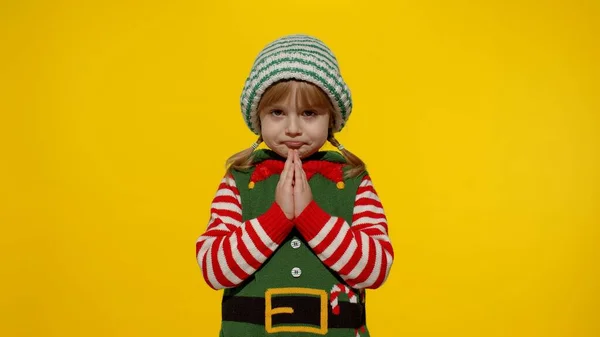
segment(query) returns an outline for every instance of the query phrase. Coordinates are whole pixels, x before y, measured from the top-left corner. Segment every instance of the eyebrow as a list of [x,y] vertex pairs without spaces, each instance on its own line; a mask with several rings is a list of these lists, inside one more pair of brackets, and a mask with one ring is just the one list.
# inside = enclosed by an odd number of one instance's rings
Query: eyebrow
[[272,109],[284,110],[284,107],[281,105],[277,104],[274,104],[267,106],[262,109],[265,110],[274,110]]
[[[308,111],[312,111],[320,113],[324,113],[328,112],[326,107],[318,106],[311,106],[313,107],[305,106],[307,107],[302,107],[298,110],[301,112]],[[278,104],[273,104],[263,108],[262,111],[267,112],[274,110],[280,110],[284,111],[288,110],[283,106]]]

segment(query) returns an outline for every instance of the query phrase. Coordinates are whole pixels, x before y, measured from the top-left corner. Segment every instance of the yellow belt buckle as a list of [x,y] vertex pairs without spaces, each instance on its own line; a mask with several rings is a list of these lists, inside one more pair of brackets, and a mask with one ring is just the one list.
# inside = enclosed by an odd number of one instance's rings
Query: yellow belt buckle
[[[328,298],[326,290],[307,288],[289,287],[291,288],[278,288],[268,289],[265,293],[265,328],[268,333],[287,332],[306,332],[324,335],[328,332]],[[306,326],[281,326],[273,327],[272,322],[272,316],[278,314],[294,314],[294,309],[290,307],[282,307],[272,308],[272,295],[312,295],[320,297],[320,324],[319,328]]]

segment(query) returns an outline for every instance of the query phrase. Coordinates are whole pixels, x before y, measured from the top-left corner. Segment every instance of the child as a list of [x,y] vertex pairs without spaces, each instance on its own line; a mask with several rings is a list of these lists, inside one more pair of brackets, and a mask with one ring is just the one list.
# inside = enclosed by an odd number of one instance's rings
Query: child
[[[241,96],[242,114],[247,125],[259,138],[250,148],[234,155],[228,161],[228,171],[221,183],[211,206],[211,217],[206,231],[196,242],[196,255],[205,280],[213,289],[223,289],[221,337],[294,336],[313,336],[324,335],[340,337],[370,336],[365,321],[365,288],[375,289],[382,285],[389,273],[393,258],[393,250],[387,232],[387,223],[382,206],[362,161],[340,145],[332,134],[341,130],[347,121],[352,107],[350,93],[341,76],[336,58],[325,44],[313,37],[302,35],[289,35],[268,44],[256,59]],[[327,140],[341,151],[319,151]],[[256,149],[263,140],[269,149]]]

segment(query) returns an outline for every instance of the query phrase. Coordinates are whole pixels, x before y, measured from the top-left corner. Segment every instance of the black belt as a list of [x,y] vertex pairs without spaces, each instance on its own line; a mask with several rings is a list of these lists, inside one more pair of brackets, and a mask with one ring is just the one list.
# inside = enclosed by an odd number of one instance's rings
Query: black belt
[[[266,317],[271,316],[271,326],[286,324],[304,324],[316,326],[320,326],[322,317],[320,311],[322,299],[317,297],[303,296],[289,296],[282,295],[271,297],[271,306],[273,309],[282,308],[292,308],[294,313],[276,313],[266,314],[266,309],[265,298],[257,297],[246,297],[236,296],[224,297],[222,303],[222,320],[257,324],[260,325],[265,325]],[[339,301],[339,314],[333,314],[331,307],[327,302],[328,313],[326,319],[328,328],[352,328],[357,329],[365,324],[365,308],[363,303],[352,303]]]

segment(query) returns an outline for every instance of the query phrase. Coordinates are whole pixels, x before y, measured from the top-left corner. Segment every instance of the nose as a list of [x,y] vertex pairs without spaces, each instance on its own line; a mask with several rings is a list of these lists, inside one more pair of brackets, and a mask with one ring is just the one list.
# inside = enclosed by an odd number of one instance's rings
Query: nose
[[300,135],[301,133],[299,122],[296,116],[292,115],[289,115],[287,126],[285,130],[286,135],[291,137]]

